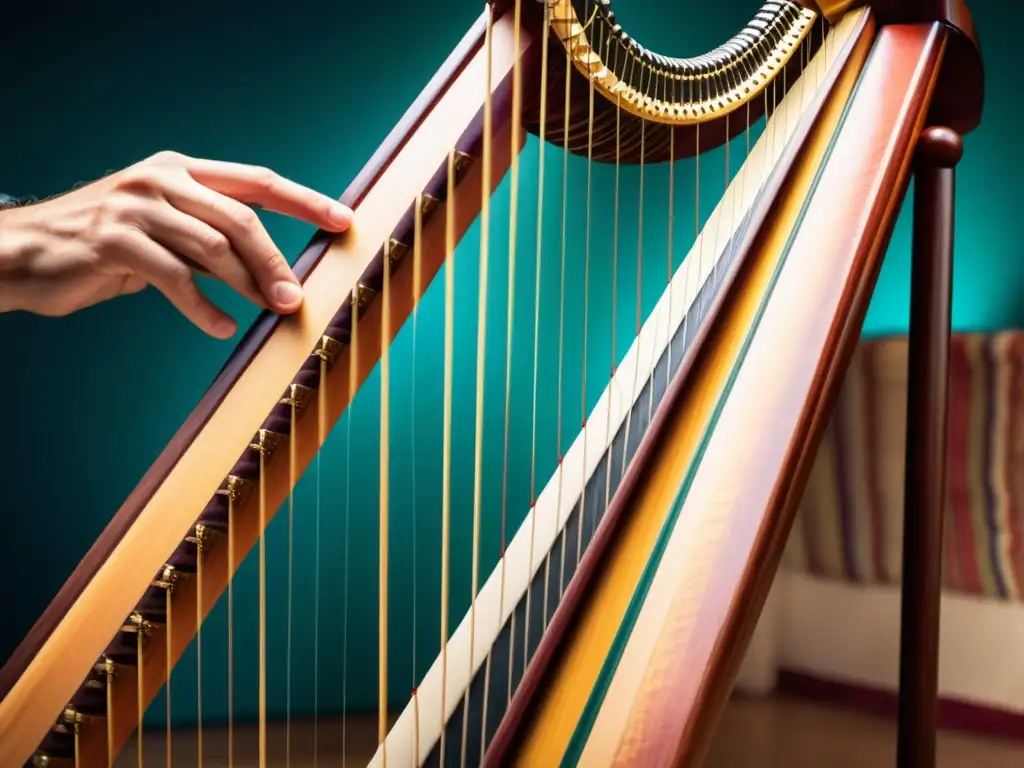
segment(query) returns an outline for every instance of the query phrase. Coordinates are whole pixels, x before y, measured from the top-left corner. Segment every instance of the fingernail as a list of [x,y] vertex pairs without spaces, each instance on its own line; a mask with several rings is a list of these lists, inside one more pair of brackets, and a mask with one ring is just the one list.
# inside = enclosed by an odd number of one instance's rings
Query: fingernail
[[291,309],[301,301],[303,295],[300,286],[290,282],[281,281],[275,284],[273,291],[273,295],[277,304],[282,308]]
[[350,224],[352,219],[352,211],[347,206],[336,202],[331,205],[329,212],[329,219],[335,224],[341,226],[346,226]]

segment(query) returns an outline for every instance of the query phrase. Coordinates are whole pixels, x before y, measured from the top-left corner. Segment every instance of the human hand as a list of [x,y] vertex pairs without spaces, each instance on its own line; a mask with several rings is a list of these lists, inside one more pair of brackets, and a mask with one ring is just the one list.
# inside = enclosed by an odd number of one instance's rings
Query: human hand
[[194,269],[209,272],[264,308],[283,313],[295,312],[302,303],[302,287],[249,204],[303,220],[329,231],[342,232],[351,225],[352,211],[334,200],[260,167],[188,157],[174,152],[161,152],[114,174],[53,199],[27,206],[0,211],[0,311],[19,309],[50,316],[62,316],[115,297],[138,292],[150,284],[162,292],[186,317],[211,336],[226,338],[234,334],[238,325],[201,292],[194,280]]

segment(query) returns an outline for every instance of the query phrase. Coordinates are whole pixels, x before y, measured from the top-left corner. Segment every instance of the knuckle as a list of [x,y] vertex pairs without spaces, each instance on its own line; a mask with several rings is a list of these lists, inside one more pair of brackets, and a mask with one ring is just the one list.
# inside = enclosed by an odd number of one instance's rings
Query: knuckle
[[263,192],[272,192],[276,188],[278,178],[277,174],[267,167],[258,166],[253,169],[253,181]]
[[238,222],[248,233],[253,234],[262,230],[262,224],[256,212],[250,208],[238,203],[234,210],[234,217]]
[[163,187],[161,172],[159,168],[142,164],[138,164],[125,170],[119,180],[117,188],[121,191],[131,194],[151,196]]
[[196,242],[204,253],[214,258],[221,259],[227,256],[231,249],[230,243],[227,237],[216,230],[210,229],[200,229],[191,233],[191,238]]
[[199,298],[198,290],[195,284],[193,276],[189,267],[182,262],[176,262],[168,267],[168,278],[171,284],[174,288],[184,299],[193,304],[197,302]]
[[265,265],[268,271],[275,272],[281,271],[287,267],[287,263],[282,255],[275,249],[271,249],[264,258]]
[[178,166],[182,166],[188,158],[184,155],[178,152],[170,150],[162,150],[148,158],[148,162],[159,165]]
[[100,224],[94,229],[96,246],[96,251],[102,256],[108,257],[133,251],[137,248],[137,240],[138,230],[117,220],[110,220]]

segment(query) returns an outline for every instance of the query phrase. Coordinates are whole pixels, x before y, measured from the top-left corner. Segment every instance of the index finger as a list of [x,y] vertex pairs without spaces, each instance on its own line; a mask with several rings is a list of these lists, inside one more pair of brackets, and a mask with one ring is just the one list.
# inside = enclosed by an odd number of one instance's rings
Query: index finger
[[187,170],[196,181],[220,193],[245,203],[255,204],[265,209],[305,221],[332,232],[342,232],[350,226],[353,216],[351,209],[323,194],[281,176],[267,168],[223,161],[196,159],[188,164]]

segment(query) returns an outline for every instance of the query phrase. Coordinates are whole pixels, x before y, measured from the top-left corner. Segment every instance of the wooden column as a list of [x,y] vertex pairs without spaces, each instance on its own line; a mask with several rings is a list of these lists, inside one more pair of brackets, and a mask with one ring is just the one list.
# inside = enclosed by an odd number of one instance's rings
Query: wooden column
[[947,427],[955,167],[962,154],[962,138],[949,128],[931,127],[922,132],[916,151],[911,292],[901,626],[899,716],[897,762],[899,768],[932,768],[935,764],[935,746],[943,527],[947,468]]

